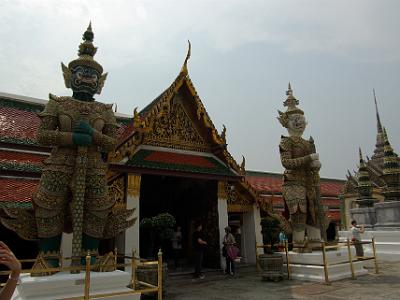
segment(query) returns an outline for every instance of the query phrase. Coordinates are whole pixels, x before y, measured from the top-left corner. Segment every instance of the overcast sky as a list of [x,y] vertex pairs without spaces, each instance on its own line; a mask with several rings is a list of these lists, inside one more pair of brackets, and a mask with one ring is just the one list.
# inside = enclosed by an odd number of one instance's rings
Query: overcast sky
[[134,107],[143,108],[166,88],[176,78],[186,54],[188,38],[192,43],[192,54],[189,64],[189,74],[207,110],[219,131],[226,124],[228,149],[240,164],[242,153],[246,158],[246,169],[276,172],[282,172],[278,149],[281,134],[287,134],[276,119],[277,109],[284,110],[282,105],[289,80],[309,123],[304,136],[313,135],[322,164],[321,176],[344,179],[347,169],[357,169],[358,146],[361,146],[366,155],[372,156],[376,138],[376,124],[372,88],[376,89],[381,118],[396,152],[400,152],[399,72],[400,68],[400,0],[337,0],[333,1],[313,0],[218,0],[142,0],[85,1],[1,0],[0,5],[0,91],[46,99],[49,92],[61,95],[70,95],[63,83],[60,62],[67,63],[75,58],[82,34],[91,19],[98,51],[96,58],[109,73],[103,92],[97,100],[110,103],[116,102],[120,113],[132,114]]

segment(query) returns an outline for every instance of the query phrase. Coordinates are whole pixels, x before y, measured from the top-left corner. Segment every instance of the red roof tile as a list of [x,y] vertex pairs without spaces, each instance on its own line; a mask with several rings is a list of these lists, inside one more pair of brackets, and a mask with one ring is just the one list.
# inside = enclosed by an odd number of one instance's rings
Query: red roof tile
[[281,193],[282,191],[283,176],[281,177],[273,176],[267,177],[269,176],[258,176],[246,175],[246,181],[249,182],[251,186],[255,189],[260,192],[277,193]]
[[131,123],[127,125],[123,125],[118,129],[117,133],[118,141],[120,144],[124,142],[133,132],[134,131],[133,124],[133,120]]
[[19,178],[18,179],[0,178],[0,203],[14,202],[31,203],[32,195],[39,183],[39,180],[30,180]]
[[[246,181],[248,181],[253,188],[260,192],[269,193],[282,193],[283,176],[278,176],[274,174],[270,174],[266,173],[261,175],[253,175],[250,173],[246,175]],[[341,193],[344,183],[336,180],[329,181],[329,179],[322,179],[321,182],[321,196],[333,196],[337,197]]]
[[[10,100],[8,101],[13,103],[17,105],[17,107],[12,107],[5,105],[0,107],[0,137],[4,138],[8,138],[20,140],[28,140],[36,142],[37,129],[40,125],[40,119],[37,114],[42,109],[38,108],[34,110],[28,109],[24,109],[23,105],[30,105],[28,104],[22,104],[16,101]],[[126,122],[121,121],[121,122],[118,121],[121,125],[117,132],[117,136],[119,140],[125,138],[129,135],[132,130],[130,124],[126,126]]]
[[167,152],[154,151],[151,154],[144,158],[144,160],[149,161],[171,164],[187,165],[201,167],[209,168],[213,168],[216,166],[212,162],[201,156],[184,154]]
[[3,162],[27,163],[32,164],[39,165],[43,163],[44,159],[45,159],[49,156],[45,155],[19,152],[12,151],[8,151],[0,150],[0,163]]
[[40,124],[40,119],[35,112],[20,110],[15,108],[7,107],[0,107],[0,136],[3,137],[19,139],[36,140],[36,135],[37,129]]

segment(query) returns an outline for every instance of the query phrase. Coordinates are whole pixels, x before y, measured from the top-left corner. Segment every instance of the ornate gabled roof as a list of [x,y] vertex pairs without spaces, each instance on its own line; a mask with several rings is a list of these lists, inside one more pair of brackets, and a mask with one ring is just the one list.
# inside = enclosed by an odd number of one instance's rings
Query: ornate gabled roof
[[[146,137],[159,128],[156,123],[160,123],[160,118],[164,118],[169,119],[169,115],[173,108],[175,96],[181,92],[189,95],[193,101],[182,101],[187,110],[191,110],[190,112],[186,112],[193,122],[197,124],[201,138],[205,139],[204,142],[208,145],[209,149],[198,147],[194,151],[199,151],[212,153],[236,172],[241,173],[241,168],[227,150],[224,137],[219,134],[205,108],[189,76],[187,68],[187,62],[190,56],[191,47],[189,42],[189,49],[184,63],[178,75],[169,87],[157,97],[152,102],[139,112],[135,108],[133,122],[127,126],[119,145],[115,154],[110,160],[117,163],[121,161],[126,157],[130,157],[134,154],[137,147],[142,144],[146,144]],[[175,144],[170,147],[175,148],[180,146]],[[184,147],[179,149],[193,150]]]

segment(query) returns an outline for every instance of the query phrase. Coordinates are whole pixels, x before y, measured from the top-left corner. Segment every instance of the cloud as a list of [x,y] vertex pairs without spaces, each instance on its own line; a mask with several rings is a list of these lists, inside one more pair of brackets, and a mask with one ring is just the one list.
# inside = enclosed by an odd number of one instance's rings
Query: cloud
[[[387,120],[398,120],[395,108],[396,87],[400,84],[396,77],[400,60],[398,32],[400,2],[396,0],[334,0],[200,0],[85,0],[2,0],[0,4],[0,91],[43,98],[50,92],[57,94],[69,94],[63,84],[60,62],[67,63],[75,58],[82,34],[91,19],[98,49],[96,58],[110,74],[101,98],[118,99],[118,107],[129,113],[136,104],[142,107],[169,85],[184,59],[188,38],[193,44],[190,66],[195,84],[218,129],[225,122],[231,135],[230,149],[238,158],[244,152],[249,167],[257,169],[280,170],[277,146],[282,129],[275,119],[287,81],[292,80],[305,109],[310,121],[310,131],[321,145],[321,157],[333,157],[323,165],[331,172],[343,175],[354,161],[352,157],[338,159],[333,145],[343,145],[356,150],[359,144],[373,147],[374,133],[364,127],[371,122],[367,108],[357,106],[370,96],[363,92],[375,87],[382,91],[382,97],[385,101]],[[326,107],[326,103],[333,103],[329,109],[340,116],[339,121],[331,117],[329,125],[324,124],[325,117],[316,118]],[[244,128],[236,121],[246,116],[252,116]],[[352,111],[360,114],[366,113],[354,123]],[[250,135],[247,125],[255,131]],[[332,129],[337,127],[339,132],[332,133]],[[399,136],[395,130],[392,136]]]

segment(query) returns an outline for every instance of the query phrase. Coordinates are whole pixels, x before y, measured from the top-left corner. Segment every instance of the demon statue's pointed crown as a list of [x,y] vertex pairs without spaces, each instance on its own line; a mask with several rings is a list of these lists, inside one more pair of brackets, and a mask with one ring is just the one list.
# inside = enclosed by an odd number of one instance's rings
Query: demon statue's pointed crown
[[278,112],[279,116],[277,117],[282,126],[286,128],[288,127],[289,116],[293,114],[299,114],[304,115],[304,112],[299,108],[296,106],[299,104],[299,100],[298,100],[294,97],[290,82],[289,81],[288,88],[288,89],[286,93],[287,97],[283,104],[287,108],[286,112],[282,112],[278,110]]
[[74,95],[84,95],[89,100],[93,100],[94,94],[100,94],[107,76],[107,73],[103,74],[103,67],[96,61],[94,59],[97,49],[93,44],[94,35],[92,29],[91,22],[83,35],[83,42],[79,45],[78,54],[79,57],[68,64],[68,67],[61,63],[65,83],[65,87],[73,89]]

